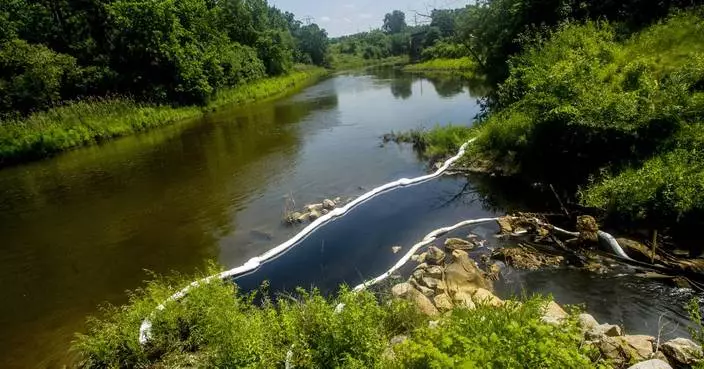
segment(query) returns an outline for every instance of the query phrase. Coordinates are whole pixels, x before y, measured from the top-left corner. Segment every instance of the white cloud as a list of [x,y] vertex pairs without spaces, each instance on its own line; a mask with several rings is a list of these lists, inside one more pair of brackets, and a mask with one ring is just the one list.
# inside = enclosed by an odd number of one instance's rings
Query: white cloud
[[344,8],[350,9],[354,9],[356,7],[355,4],[349,3],[351,4],[346,4],[345,3]]
[[331,18],[327,16],[324,16],[320,18],[320,21],[326,23],[331,21]]
[[357,16],[359,16],[359,18],[364,19],[368,19],[372,18],[372,15],[368,13],[361,13]]

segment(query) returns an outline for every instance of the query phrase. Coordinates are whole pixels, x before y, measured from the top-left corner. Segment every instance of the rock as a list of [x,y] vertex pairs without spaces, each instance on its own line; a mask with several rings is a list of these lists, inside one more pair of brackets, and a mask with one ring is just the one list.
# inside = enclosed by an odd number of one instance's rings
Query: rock
[[437,290],[439,286],[443,283],[442,280],[434,278],[428,276],[424,276],[419,282],[423,285],[434,290]]
[[425,275],[425,269],[416,268],[412,273],[411,277],[413,280],[420,281]]
[[322,215],[327,215],[329,212],[329,210],[325,209],[324,208],[321,212]]
[[415,269],[416,270],[424,270],[427,274],[428,264],[426,263],[422,263],[418,265],[417,265]]
[[383,354],[382,354],[384,358],[391,361],[395,359],[396,355],[393,349],[396,346],[404,342],[408,339],[408,337],[404,335],[398,335],[391,338],[389,345],[385,350]]
[[580,233],[579,238],[581,241],[596,242],[598,241],[598,225],[595,219],[592,216],[585,215],[581,216],[578,216],[577,221],[576,230]]
[[511,220],[507,217],[502,217],[497,220],[500,228],[500,234],[510,234],[513,232],[513,228]]
[[469,250],[473,249],[475,245],[472,242],[458,238],[450,238],[445,241],[444,245],[446,249],[451,250]]
[[435,329],[439,327],[439,321],[435,320],[433,320],[428,322],[428,327],[431,329]]
[[323,204],[318,203],[316,204],[310,204],[305,206],[305,209],[309,212],[316,211],[320,211],[324,209],[324,208]]
[[479,269],[474,261],[470,259],[466,252],[459,250],[452,251],[452,262],[445,268],[444,273],[445,282],[449,291],[453,295],[460,292],[465,292],[471,294],[479,288],[490,290],[492,289],[491,284],[483,277],[483,273]]
[[425,253],[417,254],[412,256],[411,259],[412,260],[419,263],[426,263],[427,253],[423,252]]
[[702,360],[703,354],[701,346],[691,340],[683,338],[677,338],[666,342],[659,347],[666,356],[670,362],[676,365],[692,365]]
[[492,258],[500,260],[508,265],[519,269],[536,270],[545,266],[560,266],[564,260],[564,256],[553,256],[544,254],[526,247],[519,246],[515,247],[503,247],[496,250],[492,253]]
[[425,261],[432,265],[443,265],[445,260],[445,252],[436,247],[437,246],[432,245],[428,249]]
[[432,289],[421,284],[419,280],[413,279],[411,279],[411,284],[414,288],[425,296],[430,297],[434,296],[436,292]]
[[635,361],[640,361],[649,359],[653,353],[653,345],[654,337],[650,336],[637,335],[633,336],[613,337],[603,337],[597,344],[599,349],[606,359],[612,360],[618,364],[622,364]]
[[320,218],[321,214],[316,210],[312,210],[309,214],[309,218],[311,221],[315,221],[316,219]]
[[586,332],[585,337],[588,340],[598,340],[604,337],[613,337],[622,335],[622,331],[620,327],[616,325],[606,324],[601,324],[591,329]]
[[435,316],[439,314],[439,312],[428,297],[419,291],[415,289],[410,289],[407,294],[407,299],[416,305],[421,312],[426,315],[431,316]]
[[295,220],[299,223],[303,223],[307,222],[310,218],[310,213],[303,213]]
[[653,343],[655,342],[655,338],[651,336],[643,335],[628,335],[619,338],[627,344],[630,352],[631,358],[630,356],[631,361],[636,360],[636,361],[649,359],[653,354]]
[[489,291],[483,288],[479,288],[473,294],[472,298],[475,304],[486,304],[490,306],[498,307],[503,305],[504,301],[499,298]]
[[408,294],[408,292],[414,287],[409,283],[405,282],[394,285],[392,288],[392,295],[397,298],[405,298]]
[[[632,240],[624,238],[617,238],[616,241],[622,248],[627,255],[634,259],[638,261],[649,263],[651,262],[651,257],[652,253],[650,248],[643,244],[639,242]],[[658,262],[662,262],[662,260],[656,253],[654,260]]]
[[399,252],[402,248],[401,246],[394,246],[391,248],[393,253],[395,254]]
[[431,266],[427,267],[426,272],[425,270],[426,275],[433,278],[442,279],[443,275],[443,269],[442,267],[433,265],[434,266]]
[[335,197],[337,198],[333,199],[333,202],[336,204],[334,205],[339,205],[342,201],[341,197]]
[[298,223],[302,222],[302,219],[304,219],[303,214],[299,212],[293,212],[288,215],[287,220],[290,223]]
[[668,363],[662,360],[658,359],[654,359],[650,360],[647,360],[631,366],[627,369],[673,369]]
[[325,199],[322,204],[323,208],[328,210],[332,210],[335,209],[336,205],[334,201],[329,199]]
[[463,307],[471,310],[476,308],[476,306],[473,300],[472,301],[472,297],[473,296],[468,293],[463,292],[459,292],[454,295],[453,300],[457,306]]
[[585,333],[596,328],[599,324],[597,320],[591,315],[586,313],[583,313],[578,315],[578,320],[577,325],[581,328],[583,333]]
[[569,316],[568,315],[561,306],[554,302],[555,301],[550,301],[546,306],[544,310],[544,314],[542,318],[541,317],[542,321],[549,324],[558,325],[565,319]]
[[433,298],[434,303],[438,310],[443,311],[447,311],[452,310],[454,306],[451,299],[447,294],[443,293],[438,295]]

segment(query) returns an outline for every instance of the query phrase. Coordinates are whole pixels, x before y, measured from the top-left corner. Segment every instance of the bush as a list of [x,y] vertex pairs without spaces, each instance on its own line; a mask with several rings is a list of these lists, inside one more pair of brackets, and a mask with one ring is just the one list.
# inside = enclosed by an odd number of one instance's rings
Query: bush
[[541,318],[546,299],[534,298],[520,304],[512,302],[500,308],[489,306],[479,306],[476,310],[456,309],[435,328],[424,327],[415,331],[412,338],[400,345],[396,351],[399,359],[398,367],[411,368],[591,368],[595,366],[589,358],[593,353],[590,349],[581,347],[582,336],[574,321],[558,327],[542,323]]
[[[151,340],[145,346],[139,345],[137,333],[142,320],[179,287],[188,283],[185,277],[158,279],[132,294],[128,305],[120,307],[108,306],[102,309],[102,318],[89,318],[87,334],[78,334],[73,346],[80,356],[79,368],[180,367],[281,368],[287,360],[293,368],[391,368],[395,367],[424,368],[467,367],[524,368],[590,368],[589,351],[580,347],[580,333],[573,320],[559,327],[546,324],[540,320],[546,299],[534,298],[522,304],[509,302],[501,308],[482,306],[472,311],[456,309],[448,316],[440,317],[438,329],[428,328],[427,317],[419,313],[415,306],[403,300],[392,300],[367,292],[353,293],[343,286],[336,296],[323,297],[316,291],[297,290],[295,295],[279,295],[275,301],[269,298],[265,284],[257,294],[242,295],[230,282],[215,281],[195,288],[179,302],[167,302],[166,309],[153,315]],[[389,344],[391,338],[400,334],[410,337],[406,342],[394,348],[395,355],[391,355]],[[345,304],[339,311],[338,304]]]

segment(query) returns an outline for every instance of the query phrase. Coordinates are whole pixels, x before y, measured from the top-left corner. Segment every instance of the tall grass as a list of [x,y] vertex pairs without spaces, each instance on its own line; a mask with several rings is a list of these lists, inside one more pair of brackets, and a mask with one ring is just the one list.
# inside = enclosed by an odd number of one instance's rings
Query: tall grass
[[[579,332],[573,321],[559,327],[544,324],[540,319],[546,299],[534,298],[522,304],[509,303],[500,308],[479,306],[475,311],[456,309],[451,315],[439,318],[437,329],[428,329],[428,318],[420,314],[412,304],[367,292],[353,293],[343,287],[336,296],[323,297],[318,292],[299,290],[294,294],[270,299],[264,286],[258,296],[241,294],[228,282],[215,282],[197,287],[182,301],[168,303],[166,309],[154,315],[151,341],[146,345],[139,345],[138,333],[141,320],[149,315],[153,308],[177,288],[188,282],[187,278],[159,279],[131,295],[129,304],[121,307],[107,306],[99,318],[90,318],[87,333],[78,335],[73,346],[80,357],[78,367],[85,368],[187,367],[246,368],[283,368],[286,361],[294,368],[340,368],[455,367],[461,363],[472,363],[478,367],[533,368],[533,364],[550,363],[551,368],[580,368],[589,366],[588,350],[580,348]],[[390,338],[403,334],[410,339],[390,353]],[[339,303],[345,304],[343,310],[336,310]]]
[[415,72],[431,71],[440,72],[472,72],[476,71],[476,62],[467,56],[463,58],[451,59],[440,58],[438,59],[432,59],[424,62],[408,65],[404,67],[404,71]]
[[25,118],[0,121],[0,166],[28,160],[41,158],[76,147],[98,143],[116,137],[123,136],[165,125],[185,119],[200,117],[205,111],[230,104],[241,104],[279,96],[313,82],[328,72],[321,68],[299,69],[286,76],[265,79],[242,86],[219,91],[206,107],[192,106],[178,107],[141,103],[129,98],[121,97],[101,99],[96,98],[76,101],[45,111],[34,113]]
[[454,125],[440,126],[439,125],[431,129],[417,129],[400,133],[392,133],[391,137],[394,141],[399,142],[411,143],[424,157],[433,160],[455,155],[461,146],[476,134],[476,129],[472,127]]

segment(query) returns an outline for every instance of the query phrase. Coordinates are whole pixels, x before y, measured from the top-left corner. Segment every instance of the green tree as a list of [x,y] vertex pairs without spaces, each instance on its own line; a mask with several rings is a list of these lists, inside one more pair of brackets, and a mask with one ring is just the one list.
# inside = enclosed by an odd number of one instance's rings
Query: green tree
[[400,33],[406,29],[405,13],[399,10],[395,10],[391,13],[387,13],[384,18],[383,31],[389,34],[396,34]]
[[301,55],[315,65],[327,65],[328,41],[327,32],[316,24],[302,26],[296,36]]

